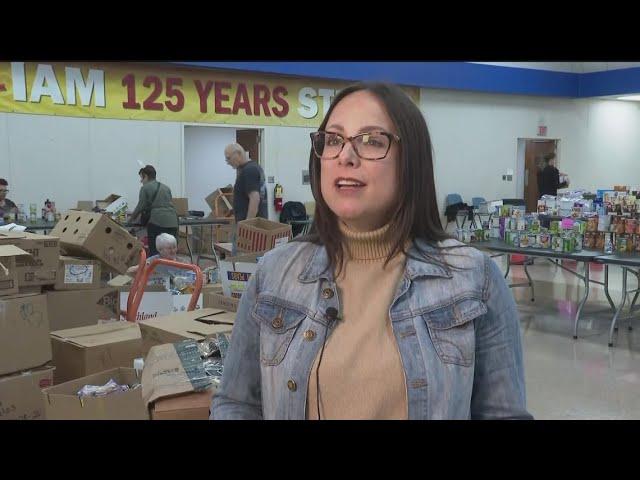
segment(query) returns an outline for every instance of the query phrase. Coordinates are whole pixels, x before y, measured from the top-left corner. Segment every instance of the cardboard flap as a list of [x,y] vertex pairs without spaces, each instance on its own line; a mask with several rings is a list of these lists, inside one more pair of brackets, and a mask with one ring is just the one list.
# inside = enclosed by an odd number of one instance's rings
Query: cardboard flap
[[142,328],[147,327],[164,331],[186,338],[192,338],[198,340],[221,333],[226,333],[231,331],[235,318],[235,313],[228,312],[220,309],[207,308],[188,312],[182,312],[170,315],[155,318],[139,322]]
[[213,379],[207,375],[200,358],[196,343],[192,341],[179,342],[181,343],[159,345],[151,348],[146,358],[142,376],[142,395],[144,402],[148,405],[158,399],[191,392],[203,391],[212,387]]
[[20,239],[24,238],[28,235],[27,234],[23,232],[19,232],[11,231],[13,232],[5,231],[0,231],[0,240],[11,239]]
[[27,256],[32,256],[29,253],[21,249],[14,245],[0,245],[0,257],[4,257]]
[[74,344],[81,347],[89,347],[103,345],[125,341],[136,340],[141,338],[141,333],[138,325],[130,322],[113,322],[108,323],[51,332],[51,337],[56,338],[68,343]]

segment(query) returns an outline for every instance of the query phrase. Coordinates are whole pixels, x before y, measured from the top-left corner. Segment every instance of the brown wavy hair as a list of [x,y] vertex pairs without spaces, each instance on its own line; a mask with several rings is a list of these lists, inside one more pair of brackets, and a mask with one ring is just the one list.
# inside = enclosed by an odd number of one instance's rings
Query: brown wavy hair
[[[443,230],[437,205],[433,166],[433,149],[427,125],[422,113],[410,97],[399,87],[390,83],[362,82],[348,87],[340,91],[333,101],[318,131],[324,131],[334,108],[345,97],[355,92],[364,90],[373,94],[382,102],[401,139],[396,180],[399,186],[395,209],[390,216],[386,240],[390,242],[393,246],[386,262],[401,252],[406,254],[405,246],[417,239],[421,239],[435,246],[440,241],[450,238]],[[325,245],[331,265],[339,272],[343,266],[344,259],[343,240],[336,215],[332,212],[322,196],[321,187],[321,163],[311,147],[309,162],[312,192],[316,202],[313,224],[310,235],[299,239]],[[441,260],[421,251],[422,255],[434,262],[447,265]]]

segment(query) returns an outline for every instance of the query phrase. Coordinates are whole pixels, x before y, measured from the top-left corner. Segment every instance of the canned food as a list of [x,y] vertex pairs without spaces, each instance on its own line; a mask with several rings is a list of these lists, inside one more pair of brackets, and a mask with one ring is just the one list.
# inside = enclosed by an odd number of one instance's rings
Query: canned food
[[626,252],[627,248],[627,237],[621,235],[617,237],[616,248],[617,251],[623,253],[621,252]]
[[539,243],[539,235],[533,234],[529,234],[529,246],[532,247],[537,247]]
[[583,249],[583,236],[581,235],[577,235],[574,239],[574,250],[577,252],[581,252]]
[[531,224],[531,232],[535,233],[539,233],[540,231],[541,226],[540,221],[539,219],[534,219]]
[[620,218],[616,226],[615,234],[621,235],[625,233],[625,229],[626,221],[624,218]]
[[552,245],[552,249],[557,252],[562,252],[563,250],[563,241],[561,236],[557,235],[553,235],[551,241]]
[[551,221],[549,231],[553,234],[558,234],[560,229],[560,221]]
[[562,251],[566,253],[572,253],[574,250],[574,241],[573,237],[564,237],[562,240]]
[[628,234],[634,234],[636,230],[637,226],[637,221],[634,219],[627,219],[626,222],[625,229],[625,233]]
[[543,248],[547,249],[551,247],[551,238],[549,234],[547,233],[542,233],[541,232],[539,241],[541,248]]
[[604,250],[605,244],[605,236],[608,234],[602,233],[598,233],[596,239],[596,244],[595,248],[598,250]]
[[520,236],[520,247],[525,248],[529,247],[529,236],[526,234]]
[[590,232],[596,232],[598,229],[598,225],[599,221],[597,216],[593,217],[590,217],[587,222],[587,231]]

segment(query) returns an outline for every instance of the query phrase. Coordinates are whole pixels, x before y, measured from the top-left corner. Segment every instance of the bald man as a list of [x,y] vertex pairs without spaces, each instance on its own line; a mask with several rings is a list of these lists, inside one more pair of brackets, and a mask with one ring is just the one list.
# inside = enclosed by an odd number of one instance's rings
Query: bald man
[[264,171],[255,161],[249,159],[248,154],[239,144],[235,143],[227,146],[224,151],[225,159],[228,164],[233,168],[237,170],[237,176],[234,188],[234,200],[233,205],[236,222],[257,217],[268,218],[267,199],[267,195]]

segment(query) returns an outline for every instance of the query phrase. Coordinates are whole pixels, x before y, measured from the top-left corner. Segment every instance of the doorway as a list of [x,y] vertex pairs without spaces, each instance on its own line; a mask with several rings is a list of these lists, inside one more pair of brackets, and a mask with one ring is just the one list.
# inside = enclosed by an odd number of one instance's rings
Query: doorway
[[558,139],[536,139],[520,138],[518,141],[518,193],[522,195],[526,204],[527,212],[533,212],[537,211],[537,202],[539,198],[538,174],[544,167],[544,158],[546,154],[552,153],[556,154],[556,166],[558,166]]
[[249,154],[249,158],[260,165],[262,164],[260,156],[260,144],[261,130],[255,129],[236,129],[236,142],[244,148]]

